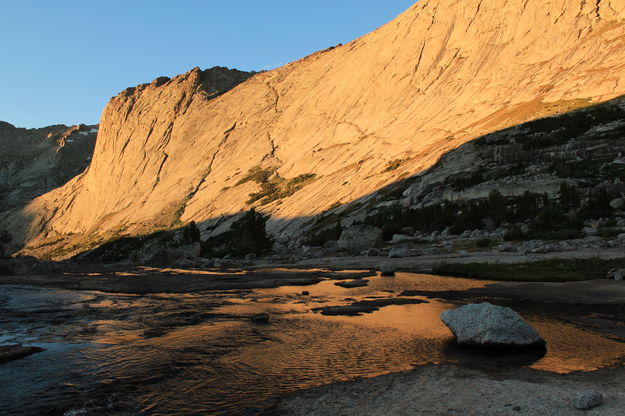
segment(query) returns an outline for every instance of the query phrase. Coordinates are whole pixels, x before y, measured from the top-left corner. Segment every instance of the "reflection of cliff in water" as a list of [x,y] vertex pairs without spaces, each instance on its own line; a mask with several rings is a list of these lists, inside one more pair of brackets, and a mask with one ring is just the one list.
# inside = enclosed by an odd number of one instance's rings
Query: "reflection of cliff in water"
[[[68,411],[85,409],[88,414],[241,414],[247,410],[252,414],[268,406],[271,399],[286,393],[331,382],[406,370],[428,363],[456,362],[467,365],[489,361],[486,357],[466,351],[454,355],[451,334],[438,317],[441,311],[456,306],[440,300],[420,297],[424,304],[383,306],[379,311],[359,316],[326,316],[310,311],[320,306],[343,305],[363,300],[396,297],[405,290],[447,290],[451,287],[482,287],[486,282],[442,278],[433,276],[401,274],[393,278],[371,277],[367,287],[348,289],[335,286],[336,281],[326,280],[314,285],[256,290],[235,290],[176,295],[169,294],[137,295],[81,292],[5,286],[1,296],[0,343],[24,343],[44,346],[45,351],[0,367],[0,413],[9,415],[64,414]],[[591,332],[562,320],[557,306],[544,313],[518,304],[516,308],[547,340],[548,349],[545,356],[528,365],[533,368],[559,372],[583,371],[620,364],[625,356],[625,345],[618,340]],[[270,313],[270,325],[254,325],[249,317],[262,312]],[[497,365],[523,365],[507,359]]]

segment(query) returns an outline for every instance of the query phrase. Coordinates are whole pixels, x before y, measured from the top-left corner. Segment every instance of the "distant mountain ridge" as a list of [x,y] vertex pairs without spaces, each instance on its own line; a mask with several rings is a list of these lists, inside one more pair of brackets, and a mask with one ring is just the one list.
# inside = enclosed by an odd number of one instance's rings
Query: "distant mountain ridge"
[[70,127],[65,125],[56,125],[32,129],[18,128],[7,122],[0,121],[0,212],[23,207],[36,197],[64,184],[87,168],[92,156],[98,129],[98,125],[78,125]]
[[103,113],[94,158],[87,171],[64,186],[36,199],[25,209],[4,215],[2,223],[26,248],[23,253],[41,255],[63,247],[64,257],[120,235],[135,235],[178,226],[192,220],[200,224],[204,236],[225,231],[236,214],[254,207],[272,216],[269,228],[284,243],[296,241],[312,218],[330,209],[368,196],[387,185],[428,169],[444,154],[477,137],[539,117],[564,112],[625,94],[625,4],[620,1],[557,0],[547,3],[535,0],[423,0],[383,27],[352,42],[322,51],[272,71],[252,75],[220,68],[201,72],[198,68],[171,79],[158,78],[154,82],[125,90],[108,103]]

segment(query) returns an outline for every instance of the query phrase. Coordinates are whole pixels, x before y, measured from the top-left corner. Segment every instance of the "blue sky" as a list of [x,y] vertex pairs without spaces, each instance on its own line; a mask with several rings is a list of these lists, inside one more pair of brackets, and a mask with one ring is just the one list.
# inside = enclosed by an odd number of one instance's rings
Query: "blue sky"
[[206,68],[218,65],[247,70],[271,69],[338,43],[346,43],[386,23],[411,6],[416,0],[317,0],[304,2],[299,0],[76,0],[0,0],[0,37],[2,62],[0,66],[0,119],[21,127],[40,127],[52,124],[96,124],[108,99],[127,87],[150,81],[158,76],[171,76],[185,72],[195,66]]

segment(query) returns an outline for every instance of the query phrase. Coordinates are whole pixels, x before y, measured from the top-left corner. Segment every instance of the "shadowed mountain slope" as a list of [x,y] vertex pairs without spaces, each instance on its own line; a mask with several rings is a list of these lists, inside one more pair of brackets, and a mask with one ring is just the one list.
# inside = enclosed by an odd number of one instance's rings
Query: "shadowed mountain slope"
[[[76,244],[76,238],[105,240],[108,236],[145,233],[191,221],[210,223],[221,217],[254,207],[272,215],[271,231],[285,239],[303,231],[302,220],[340,204],[348,203],[407,176],[429,169],[443,154],[478,136],[526,121],[607,100],[625,93],[625,4],[619,1],[558,0],[547,3],[536,0],[423,0],[377,31],[349,43],[325,50],[275,70],[258,74],[224,93],[223,83],[233,86],[247,77],[230,71],[204,72],[194,69],[171,80],[161,79],[123,92],[109,102],[103,113],[94,158],[88,170],[65,186],[38,198],[24,210],[4,215],[4,223],[19,241],[29,246]],[[25,253],[43,254],[45,250],[25,249]],[[226,223],[211,232],[224,231]]]
[[17,128],[9,123],[0,121],[0,212],[25,206],[33,199],[53,189],[63,185],[71,179],[85,170],[89,164],[93,153],[98,126],[73,126],[57,125],[33,129]]

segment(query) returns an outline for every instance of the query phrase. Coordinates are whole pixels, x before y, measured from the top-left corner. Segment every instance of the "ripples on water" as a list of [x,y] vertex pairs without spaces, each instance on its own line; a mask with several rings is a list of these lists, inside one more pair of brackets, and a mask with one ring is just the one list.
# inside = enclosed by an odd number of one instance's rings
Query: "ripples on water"
[[[21,343],[43,346],[47,351],[0,366],[0,415],[98,415],[255,414],[270,404],[270,400],[289,392],[333,382],[405,370],[429,363],[487,361],[481,357],[459,351],[450,343],[451,335],[438,318],[441,311],[457,306],[434,299],[422,304],[385,307],[376,312],[356,317],[326,316],[310,311],[318,306],[340,305],[367,298],[395,296],[405,290],[446,290],[460,286],[481,286],[482,282],[448,279],[432,276],[403,274],[395,278],[371,278],[369,287],[350,289],[338,288],[331,280],[307,287],[285,287],[264,290],[215,292],[187,295],[163,295],[141,296],[98,293],[84,293],[24,287],[3,287],[0,297],[0,344]],[[533,368],[561,372],[589,370],[621,363],[625,353],[624,343],[587,331],[560,319],[557,310],[547,313],[515,305],[546,339],[549,349],[545,357],[527,362]],[[270,312],[270,325],[251,324],[249,317],[260,312]],[[311,296],[301,296],[301,290],[308,290]]]

